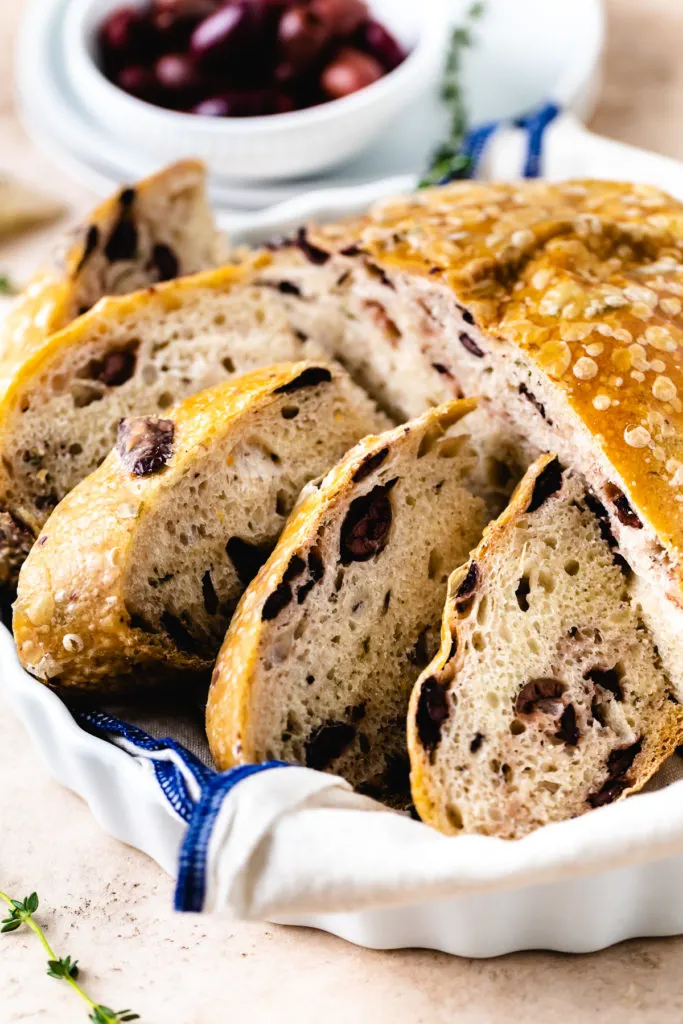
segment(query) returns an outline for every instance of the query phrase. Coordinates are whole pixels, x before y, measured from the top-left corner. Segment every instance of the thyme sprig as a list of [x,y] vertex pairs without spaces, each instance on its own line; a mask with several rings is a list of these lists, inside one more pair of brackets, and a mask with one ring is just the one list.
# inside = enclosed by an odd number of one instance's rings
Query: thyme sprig
[[449,134],[447,139],[441,144],[433,155],[429,169],[419,184],[420,188],[441,184],[449,181],[468,177],[471,167],[471,158],[461,151],[464,138],[468,128],[468,116],[461,83],[462,61],[464,52],[473,45],[472,25],[481,17],[484,10],[484,3],[474,3],[469,9],[465,25],[457,28],[453,31],[447,58],[441,90],[441,97],[449,113]]
[[79,975],[78,960],[72,960],[70,956],[58,957],[49,943],[43,930],[34,917],[39,905],[38,895],[35,891],[21,901],[12,898],[0,890],[0,898],[9,908],[9,915],[0,922],[0,933],[7,933],[15,931],[25,925],[36,935],[48,956],[47,973],[49,977],[67,982],[71,987],[86,1003],[90,1009],[89,1020],[95,1024],[122,1024],[140,1019],[139,1015],[128,1009],[115,1011],[92,1000],[77,981]]
[[14,283],[7,274],[0,274],[0,296],[12,296],[17,293],[17,289]]

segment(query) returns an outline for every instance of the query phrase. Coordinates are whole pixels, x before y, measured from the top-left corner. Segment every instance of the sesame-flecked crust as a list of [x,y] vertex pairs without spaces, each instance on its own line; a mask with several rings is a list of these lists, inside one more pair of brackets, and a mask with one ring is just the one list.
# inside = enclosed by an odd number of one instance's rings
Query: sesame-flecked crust
[[[74,306],[75,286],[81,270],[89,229],[97,228],[103,237],[113,228],[120,211],[118,193],[97,206],[85,221],[69,237],[65,250],[57,255],[53,262],[40,270],[18,298],[5,321],[0,339],[0,386],[9,381],[22,362],[42,345],[46,338],[64,327],[80,313]],[[204,188],[205,168],[200,160],[182,160],[135,184],[136,193],[143,199],[147,196],[171,194],[181,191]]]
[[[293,556],[311,547],[318,533],[352,489],[354,475],[370,456],[390,446],[404,436],[408,427],[401,426],[382,434],[365,437],[328,473],[319,487],[310,487],[292,513],[272,554],[245,592],[234,615],[214,669],[207,707],[206,724],[210,749],[217,767],[221,770],[262,759],[263,753],[255,748],[251,723],[258,710],[252,701],[252,690],[261,652],[261,645],[269,624],[262,621],[262,609],[269,596],[279,587]],[[427,431],[432,424],[440,424],[445,428],[457,422],[476,407],[476,399],[454,401],[430,410],[410,423],[413,429]]]
[[[486,528],[481,541],[468,562],[451,573],[441,628],[441,646],[430,665],[422,672],[412,691],[407,720],[407,738],[411,769],[411,789],[414,805],[422,821],[446,834],[455,834],[456,830],[446,812],[447,800],[435,780],[429,757],[419,740],[416,721],[421,688],[426,679],[434,677],[457,693],[457,675],[464,659],[464,637],[461,633],[455,598],[473,562],[483,571],[490,560],[495,558],[501,539],[527,512],[538,476],[557,457],[551,453],[538,458],[521,480],[504,512]],[[657,732],[645,737],[642,751],[636,757],[630,771],[631,783],[617,799],[622,799],[640,790],[683,741],[683,707],[671,701],[663,711]],[[451,657],[455,642],[456,654]]]
[[[314,363],[290,363],[258,370],[192,396],[163,415],[174,424],[173,452],[163,470],[141,478],[131,475],[116,450],[56,507],[21,570],[12,626],[21,662],[27,669],[45,681],[77,689],[116,691],[134,684],[134,688],[191,674],[210,671],[211,661],[181,652],[165,634],[148,632],[132,624],[125,600],[125,587],[137,525],[163,492],[188,472],[209,446],[219,440],[228,450],[232,439],[240,437],[243,420],[277,398],[274,393]],[[68,618],[59,608],[66,602]]]
[[553,382],[596,440],[621,478],[630,501],[677,561],[683,550],[683,205],[654,186],[587,180],[558,183],[520,182],[505,184],[463,183],[423,191],[378,205],[367,217],[308,232],[313,243],[330,250],[364,252],[384,267],[433,278],[450,286],[459,302],[467,306],[481,329],[519,348]]

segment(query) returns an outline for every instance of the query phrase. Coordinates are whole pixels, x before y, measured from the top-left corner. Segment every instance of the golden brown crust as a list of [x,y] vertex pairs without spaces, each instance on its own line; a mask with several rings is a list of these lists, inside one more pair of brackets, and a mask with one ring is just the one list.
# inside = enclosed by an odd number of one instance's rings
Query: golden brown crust
[[24,564],[20,576],[13,626],[19,657],[26,668],[45,681],[80,689],[119,690],[134,670],[136,686],[172,679],[176,676],[210,670],[209,660],[181,652],[167,637],[136,627],[125,604],[125,586],[136,525],[155,504],[161,491],[172,486],[218,436],[228,438],[242,416],[271,401],[277,388],[297,377],[310,363],[274,366],[231,380],[192,397],[163,415],[175,423],[173,453],[162,472],[140,478],[133,476],[114,450],[97,471],[83,481],[57,506]]
[[[10,380],[16,368],[52,334],[59,331],[79,315],[76,299],[78,282],[82,269],[89,232],[95,228],[103,238],[111,231],[119,215],[121,190],[94,209],[86,221],[70,236],[65,252],[39,271],[16,301],[5,322],[0,340],[0,385]],[[139,182],[135,187],[139,197],[172,195],[181,191],[204,188],[205,166],[198,160],[183,160]]]
[[[442,622],[440,648],[430,665],[423,671],[412,691],[407,720],[407,737],[411,768],[411,791],[415,807],[422,821],[446,834],[455,834],[459,831],[449,819],[443,799],[439,796],[428,756],[419,740],[416,723],[418,706],[422,686],[427,679],[434,677],[442,684],[451,685],[464,661],[464,635],[461,631],[455,596],[473,563],[482,564],[498,550],[502,536],[527,512],[538,476],[557,457],[551,453],[539,457],[520,482],[504,512],[488,525],[480,542],[469,561],[451,574]],[[634,781],[617,799],[622,799],[640,790],[683,741],[683,707],[673,701],[664,709],[657,733],[648,736],[643,748],[634,761],[631,771]],[[455,645],[456,654],[451,657]]]
[[677,561],[683,553],[683,265],[683,205],[654,187],[592,180],[559,183],[525,182],[506,184],[461,183],[381,204],[368,217],[311,232],[311,240],[327,248],[359,247],[385,266],[441,280],[452,288],[458,301],[468,306],[481,329],[518,347],[554,383],[594,437],[624,483],[629,499]]
[[[320,488],[312,488],[292,513],[273,553],[245,592],[234,615],[214,669],[207,707],[207,733],[213,758],[220,770],[254,761],[260,756],[254,744],[251,728],[251,692],[260,653],[261,636],[263,632],[262,609],[269,596],[280,584],[294,554],[309,547],[321,526],[352,485],[354,475],[369,456],[389,446],[405,434],[405,426],[378,436],[368,436],[356,445],[325,478]],[[476,407],[476,399],[454,401],[430,410],[414,422],[440,424],[445,428],[455,423]]]

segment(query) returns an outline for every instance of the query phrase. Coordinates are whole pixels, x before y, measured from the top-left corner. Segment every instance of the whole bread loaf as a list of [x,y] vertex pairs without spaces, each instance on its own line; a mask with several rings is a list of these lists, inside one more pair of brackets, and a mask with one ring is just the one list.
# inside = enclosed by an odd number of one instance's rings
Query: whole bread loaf
[[646,627],[632,589],[633,577],[610,531],[606,510],[580,476],[562,468],[556,456],[546,454],[531,467],[501,517],[490,525],[470,561],[452,575],[443,619],[440,651],[415,684],[408,717],[412,794],[421,819],[447,833],[476,832],[514,840],[543,825],[570,818],[638,791],[683,740],[683,708],[678,704],[651,631]]
[[160,416],[122,419],[116,446],[100,468],[72,491],[52,514],[21,572],[14,614],[14,632],[20,659],[27,669],[43,681],[73,688],[111,690],[126,684],[138,686],[211,669],[239,596],[272,549],[305,482],[326,472],[360,437],[386,427],[387,421],[340,367],[310,362],[280,365],[249,374],[200,393]]

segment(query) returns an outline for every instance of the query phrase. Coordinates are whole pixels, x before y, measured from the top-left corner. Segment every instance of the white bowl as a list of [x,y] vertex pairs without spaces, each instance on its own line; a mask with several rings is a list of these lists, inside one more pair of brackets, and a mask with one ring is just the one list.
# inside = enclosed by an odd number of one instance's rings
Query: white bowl
[[[353,157],[387,131],[404,108],[417,97],[434,88],[442,69],[445,46],[453,7],[444,0],[371,0],[369,5],[377,18],[393,31],[402,44],[411,49],[408,57],[399,67],[374,84],[346,98],[306,110],[264,117],[238,118],[213,118],[165,110],[130,96],[106,79],[96,63],[96,31],[99,24],[123,0],[74,0],[66,12],[64,27],[69,79],[78,96],[94,118],[112,132],[122,143],[153,155],[160,161],[170,161],[190,155],[203,158],[214,172],[230,179],[275,180],[317,173]],[[146,0],[134,0],[135,6],[143,6]]]

